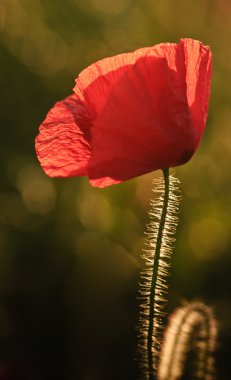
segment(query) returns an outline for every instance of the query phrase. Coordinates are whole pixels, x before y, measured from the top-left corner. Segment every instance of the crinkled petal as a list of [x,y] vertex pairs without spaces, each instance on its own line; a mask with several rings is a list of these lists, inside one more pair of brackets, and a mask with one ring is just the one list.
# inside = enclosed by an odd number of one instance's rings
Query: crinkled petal
[[198,41],[183,38],[178,44],[167,43],[104,59],[90,66],[81,73],[76,81],[75,94],[61,102],[56,104],[40,127],[40,133],[36,140],[36,149],[41,164],[49,176],[64,176],[87,175],[94,186],[103,187],[118,183],[154,170],[183,164],[191,158],[201,139],[205,126],[208,108],[211,74],[211,50]]
[[74,90],[86,103],[93,120],[92,136],[91,141],[92,152],[88,170],[88,175],[92,184],[99,187],[108,186],[154,170],[183,164],[191,158],[199,142],[204,129],[207,113],[211,72],[211,54],[209,48],[204,46],[198,41],[183,38],[178,44],[165,43],[148,48],[140,49],[132,53],[124,54],[104,59],[92,65],[83,71],[77,79]]
[[82,176],[87,175],[87,168],[90,156],[90,134],[91,120],[86,107],[82,101],[74,94],[61,101],[56,103],[54,107],[49,112],[46,118],[40,127],[40,132],[36,139],[36,151],[41,165],[46,173],[51,177],[59,177]]
[[[157,169],[179,165],[186,162],[194,153],[197,142],[194,121],[187,94],[188,79],[184,45],[187,40],[183,40],[178,44],[161,44],[150,48],[140,49],[133,53],[123,54],[97,62],[82,72],[76,82],[75,92],[84,99],[94,121],[91,144],[92,148],[92,154],[89,164],[88,175],[93,185],[102,187],[117,183]],[[194,47],[196,51],[202,44],[195,40]],[[193,82],[197,80],[197,76],[192,78]]]

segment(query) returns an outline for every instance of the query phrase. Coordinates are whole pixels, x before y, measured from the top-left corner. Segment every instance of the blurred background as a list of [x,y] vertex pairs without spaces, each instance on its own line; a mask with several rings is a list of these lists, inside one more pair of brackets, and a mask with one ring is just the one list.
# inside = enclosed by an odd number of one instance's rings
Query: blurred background
[[67,0],[0,0],[0,79],[1,109],[0,154],[1,169],[0,184],[0,380],[21,380],[65,379],[94,380],[135,379],[137,375],[137,364],[134,360],[136,348],[137,293],[139,273],[143,264],[139,257],[143,246],[143,234],[147,221],[152,178],[161,172],[154,173],[105,189],[92,188],[85,178],[49,179],[41,169],[34,152],[34,140],[40,124],[53,104],[71,93],[78,73],[90,63],[107,56],[162,42],[177,42],[182,36],[198,39],[211,46],[214,58],[211,100],[207,128],[199,149],[191,161],[176,170],[182,185],[183,199],[174,259],[169,306],[170,312],[184,300],[201,299],[213,306],[220,324],[220,331],[217,358],[219,378],[225,380],[231,378],[231,188],[231,106],[231,23],[231,2],[227,0]]

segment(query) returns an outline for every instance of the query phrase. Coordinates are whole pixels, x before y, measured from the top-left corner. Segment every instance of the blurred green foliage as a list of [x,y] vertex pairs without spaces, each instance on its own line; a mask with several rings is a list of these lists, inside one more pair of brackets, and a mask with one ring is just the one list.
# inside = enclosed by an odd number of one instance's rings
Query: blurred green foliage
[[34,151],[34,141],[39,125],[53,104],[71,93],[75,78],[84,67],[103,57],[162,42],[176,42],[182,37],[191,37],[211,46],[214,58],[211,102],[206,132],[199,149],[189,163],[176,169],[182,183],[183,201],[174,260],[169,309],[175,308],[182,299],[200,298],[213,305],[220,322],[220,340],[218,356],[219,378],[230,380],[231,326],[231,283],[230,279],[231,261],[231,135],[230,131],[231,119],[231,52],[230,48],[231,30],[231,2],[227,0],[48,0],[0,0],[0,83],[1,103],[0,158],[1,162],[0,195],[0,380],[9,379],[74,379],[91,380],[136,379],[137,367],[133,359],[136,347],[135,326],[137,319],[137,280],[142,263],[139,257],[143,244],[143,231],[148,218],[147,212],[151,190],[151,179],[161,173],[150,174],[107,189],[93,189],[85,178],[72,178],[64,180],[47,178],[40,167]]

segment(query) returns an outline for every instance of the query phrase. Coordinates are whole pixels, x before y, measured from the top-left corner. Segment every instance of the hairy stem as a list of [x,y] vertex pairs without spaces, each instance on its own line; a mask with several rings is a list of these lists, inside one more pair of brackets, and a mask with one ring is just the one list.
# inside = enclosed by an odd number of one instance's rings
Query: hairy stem
[[[161,380],[178,380],[184,377],[186,364],[191,364],[190,368],[192,372],[192,378],[200,380],[213,380],[215,371],[214,368],[214,359],[213,355],[216,347],[217,327],[217,323],[213,315],[212,309],[200,302],[194,302],[176,310],[171,318],[165,335],[165,339],[163,343],[159,367],[158,374],[158,378]],[[192,363],[187,363],[190,351],[195,353]]]
[[154,380],[157,372],[159,358],[159,354],[163,337],[164,324],[166,315],[165,311],[165,307],[167,303],[169,270],[171,266],[172,251],[175,240],[175,235],[178,222],[178,216],[181,197],[179,187],[179,181],[175,176],[169,175],[169,171],[167,168],[164,172],[164,176],[153,180],[154,187],[153,192],[158,195],[150,201],[150,221],[147,226],[145,245],[142,256],[145,261],[145,266],[141,274],[140,288],[139,292],[140,306],[140,311],[138,329],[139,338],[138,347],[138,358],[141,371],[141,380]]
[[169,199],[169,169],[163,169],[165,189],[164,195],[163,208],[157,236],[154,258],[153,270],[152,275],[150,291],[150,299],[149,306],[150,304],[149,313],[149,322],[147,343],[148,355],[149,380],[154,380],[153,367],[154,367],[153,362],[153,352],[152,348],[153,344],[153,332],[154,328],[155,308],[154,309],[155,303],[155,291],[158,278],[159,262],[162,242],[163,232],[166,218]]

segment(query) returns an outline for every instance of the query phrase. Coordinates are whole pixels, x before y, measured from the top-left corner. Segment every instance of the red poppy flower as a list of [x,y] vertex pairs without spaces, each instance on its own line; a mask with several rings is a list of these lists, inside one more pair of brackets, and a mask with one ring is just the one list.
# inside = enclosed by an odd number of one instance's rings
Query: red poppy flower
[[74,94],[55,104],[40,127],[40,133],[36,139],[36,149],[38,157],[45,172],[52,177],[88,176],[92,186],[105,187],[159,169],[181,165],[190,159],[198,146],[204,130],[206,121],[210,89],[211,71],[211,50],[198,41],[190,39],[182,39],[178,44],[165,43],[104,59],[93,64],[81,72],[77,79]]

